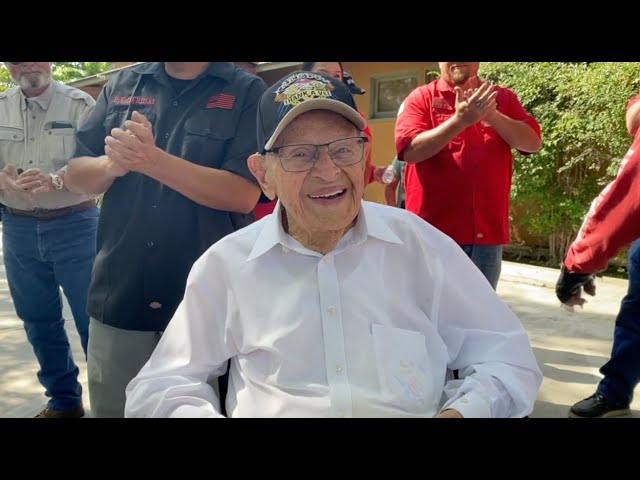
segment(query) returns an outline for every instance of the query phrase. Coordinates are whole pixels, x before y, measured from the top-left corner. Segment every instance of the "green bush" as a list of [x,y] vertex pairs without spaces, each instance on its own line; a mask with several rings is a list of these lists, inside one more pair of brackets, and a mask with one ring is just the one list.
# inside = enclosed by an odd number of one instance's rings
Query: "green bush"
[[[113,62],[53,62],[52,71],[53,78],[63,83],[69,82],[73,80],[97,74],[109,70],[113,68]],[[0,61],[0,92],[8,89],[13,86],[13,81],[4,63]]]
[[543,146],[537,154],[525,156],[516,153],[512,194],[512,208],[525,213],[515,218],[515,226],[531,233],[544,235],[548,240],[551,263],[557,265],[573,240],[592,201],[607,183],[613,179],[621,161],[633,141],[625,126],[625,110],[628,100],[638,93],[640,85],[640,63],[624,63],[602,62],[595,63],[525,62],[487,62],[481,64],[481,75],[496,83],[510,87],[518,94],[526,109],[535,115],[543,128]]

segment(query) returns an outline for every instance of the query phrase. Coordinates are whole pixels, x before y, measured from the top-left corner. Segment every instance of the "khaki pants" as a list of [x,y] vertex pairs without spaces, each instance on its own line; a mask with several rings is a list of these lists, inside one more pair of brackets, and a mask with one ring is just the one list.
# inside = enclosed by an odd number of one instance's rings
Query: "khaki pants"
[[88,356],[87,360],[89,393],[92,415],[97,418],[124,418],[125,390],[129,382],[133,379],[148,360],[160,339],[162,332],[124,330],[107,325],[91,318],[89,328]]

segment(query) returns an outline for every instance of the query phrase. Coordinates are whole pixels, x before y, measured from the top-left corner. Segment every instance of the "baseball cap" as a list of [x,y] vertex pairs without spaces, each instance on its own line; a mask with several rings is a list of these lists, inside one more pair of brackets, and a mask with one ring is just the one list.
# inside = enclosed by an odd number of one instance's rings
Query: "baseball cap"
[[320,73],[305,71],[296,71],[289,74],[277,82],[264,92],[259,102],[257,116],[257,132],[259,148],[263,154],[272,148],[277,138],[288,125],[296,118],[302,114],[314,110],[329,110],[341,115],[350,121],[361,130],[365,128],[366,122],[357,109],[355,101],[348,87],[339,79]]
[[346,71],[344,71],[343,74],[343,82],[347,85],[349,89],[352,94],[357,95],[365,94],[366,90],[356,85],[356,84],[352,76]]

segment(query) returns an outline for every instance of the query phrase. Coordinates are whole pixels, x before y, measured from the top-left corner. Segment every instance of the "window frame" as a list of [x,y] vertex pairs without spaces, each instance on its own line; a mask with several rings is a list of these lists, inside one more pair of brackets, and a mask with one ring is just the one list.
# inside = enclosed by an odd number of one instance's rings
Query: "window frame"
[[370,100],[369,118],[373,120],[382,119],[395,119],[397,116],[397,111],[378,111],[377,107],[379,98],[379,86],[381,82],[412,78],[415,80],[415,85],[407,94],[407,95],[422,84],[421,82],[426,74],[423,74],[421,79],[421,73],[419,69],[412,69],[371,75],[370,80],[370,85],[372,94]]

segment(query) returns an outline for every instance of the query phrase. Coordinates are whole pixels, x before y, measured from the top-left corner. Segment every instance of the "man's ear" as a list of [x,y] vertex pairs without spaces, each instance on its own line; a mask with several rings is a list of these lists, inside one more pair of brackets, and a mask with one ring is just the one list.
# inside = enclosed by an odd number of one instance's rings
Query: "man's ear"
[[256,153],[249,157],[247,161],[249,169],[254,176],[258,181],[265,195],[272,201],[276,196],[275,190],[272,184],[268,181],[266,156]]

